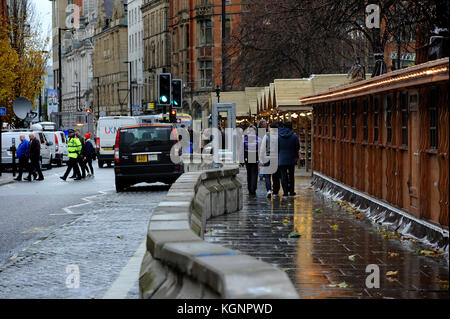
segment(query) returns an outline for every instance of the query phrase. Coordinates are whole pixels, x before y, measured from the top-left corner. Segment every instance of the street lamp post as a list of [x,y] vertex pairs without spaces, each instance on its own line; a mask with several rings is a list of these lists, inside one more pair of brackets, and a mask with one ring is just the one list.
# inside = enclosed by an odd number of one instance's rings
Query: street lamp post
[[217,83],[215,90],[217,98],[217,102],[220,103],[220,96],[221,88]]
[[133,116],[133,108],[132,110],[133,104],[133,98],[132,81],[132,66],[131,61],[126,61],[122,63],[124,63],[129,64],[129,68],[128,72],[129,76],[129,87],[130,105],[130,116]]

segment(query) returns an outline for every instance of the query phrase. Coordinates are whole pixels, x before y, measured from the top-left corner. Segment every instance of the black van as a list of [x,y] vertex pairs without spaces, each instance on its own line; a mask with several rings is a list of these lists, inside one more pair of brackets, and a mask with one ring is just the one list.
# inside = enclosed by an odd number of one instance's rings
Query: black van
[[162,182],[168,184],[174,183],[183,172],[183,167],[182,163],[178,164],[173,163],[171,159],[171,151],[173,147],[178,141],[175,127],[171,124],[159,124],[143,124],[134,126],[122,127],[117,131],[114,154],[115,168],[114,166],[116,191],[119,192],[132,185],[143,182],[151,183],[158,182]]

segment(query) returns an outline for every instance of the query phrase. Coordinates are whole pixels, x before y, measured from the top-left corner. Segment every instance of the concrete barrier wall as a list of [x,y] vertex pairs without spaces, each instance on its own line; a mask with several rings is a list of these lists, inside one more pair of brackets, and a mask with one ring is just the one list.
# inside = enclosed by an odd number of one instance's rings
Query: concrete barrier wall
[[242,185],[238,177],[239,167],[212,169],[202,171],[193,171],[183,174],[171,187],[166,197],[155,209],[148,227],[147,240],[147,250],[142,262],[139,280],[140,297],[145,299],[154,298],[179,298],[183,299],[216,298],[298,298],[298,294],[285,272],[271,265],[237,251],[203,241],[204,234],[207,220],[212,217],[241,210],[243,206],[243,198]]

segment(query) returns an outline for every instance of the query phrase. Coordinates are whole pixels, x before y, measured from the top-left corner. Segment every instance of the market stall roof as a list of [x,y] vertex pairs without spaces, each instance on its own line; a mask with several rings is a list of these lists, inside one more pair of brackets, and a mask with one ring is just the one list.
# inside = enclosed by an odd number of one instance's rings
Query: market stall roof
[[264,88],[264,110],[268,111],[270,104],[270,95],[269,97],[270,87],[268,86]]
[[312,75],[308,78],[296,79],[275,79],[274,84],[276,103],[275,106],[280,110],[290,111],[291,110],[295,111],[308,110],[312,108],[310,106],[302,105],[299,98],[328,90],[330,87],[334,87],[349,83],[349,79],[346,74],[321,74],[317,75]]
[[[233,102],[236,103],[236,116],[239,117],[245,116],[249,116],[249,106],[247,97],[245,91],[231,91],[229,92],[221,92],[220,95],[220,102],[223,103],[229,103]],[[217,97],[215,92],[211,92],[210,97],[210,99],[211,105],[217,101]]]
[[297,109],[300,105],[299,96],[312,95],[314,92],[312,88],[312,83],[306,79],[275,79],[274,82],[274,93],[276,100],[276,106],[279,110],[288,109]]
[[248,104],[252,115],[257,114],[257,106],[258,92],[260,92],[262,88],[260,87],[246,87],[245,89],[245,93],[247,97]]

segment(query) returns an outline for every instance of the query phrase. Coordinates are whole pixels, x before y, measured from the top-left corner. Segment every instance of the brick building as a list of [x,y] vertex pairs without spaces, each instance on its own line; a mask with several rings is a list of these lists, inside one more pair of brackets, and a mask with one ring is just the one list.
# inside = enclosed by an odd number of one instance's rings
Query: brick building
[[[170,0],[170,23],[169,27],[171,35],[171,69],[174,78],[182,79],[185,86],[183,108],[191,113],[195,119],[206,116],[210,109],[209,96],[217,84],[223,89],[222,76],[222,0]],[[226,0],[226,26],[225,31],[227,40],[240,23],[241,2],[236,0]],[[233,86],[230,62],[226,61],[225,66],[226,90],[231,90]]]

